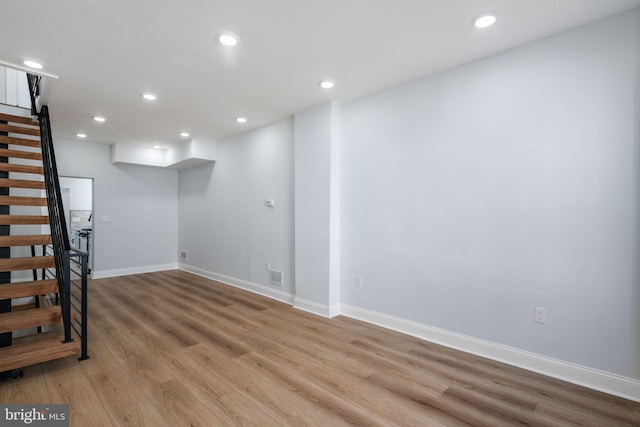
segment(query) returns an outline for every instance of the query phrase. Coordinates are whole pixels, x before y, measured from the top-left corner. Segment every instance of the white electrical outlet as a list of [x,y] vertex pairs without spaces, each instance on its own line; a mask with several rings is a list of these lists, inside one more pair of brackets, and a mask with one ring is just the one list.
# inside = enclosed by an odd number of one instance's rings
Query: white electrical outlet
[[183,261],[187,261],[188,259],[188,252],[183,250],[183,251],[180,252],[180,259]]
[[356,275],[356,278],[355,283],[356,287],[362,287],[362,282],[363,280],[361,275]]
[[110,253],[109,249],[103,249],[103,256],[105,257],[109,257]]
[[544,308],[540,307],[536,307],[535,309],[534,316],[534,322],[542,324],[546,324],[546,320],[547,310]]

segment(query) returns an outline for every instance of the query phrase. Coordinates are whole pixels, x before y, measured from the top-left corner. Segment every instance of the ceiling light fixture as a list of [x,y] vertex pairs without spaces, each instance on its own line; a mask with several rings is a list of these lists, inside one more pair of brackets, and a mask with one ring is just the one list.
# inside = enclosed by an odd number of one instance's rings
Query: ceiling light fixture
[[330,89],[334,87],[335,86],[334,82],[327,80],[323,80],[325,81],[321,81],[319,85],[324,89]]
[[497,20],[497,13],[493,12],[487,12],[489,13],[484,13],[477,16],[472,20],[473,25],[478,29],[482,29],[487,28],[495,24]]
[[218,37],[218,40],[222,45],[227,46],[233,46],[237,45],[238,41],[238,37],[234,34],[229,32],[223,32],[225,33],[221,33]]
[[237,123],[245,123],[247,122],[247,118],[243,117],[237,117],[236,120]]
[[100,116],[93,116],[93,120],[99,122],[104,122],[107,120],[104,117]]
[[26,60],[22,63],[26,66],[30,68],[37,69],[42,69],[43,67],[43,65],[38,62],[30,60]]
[[141,95],[143,96],[142,97],[147,100],[152,101],[153,101],[157,99],[157,96],[151,93],[145,93]]
[[82,133],[78,133],[75,135],[79,138],[86,138],[87,136],[86,134]]
[[153,145],[152,147],[155,149],[162,149],[163,147],[159,145]]
[[185,138],[190,136],[191,135],[187,132],[181,132],[180,135],[181,137],[185,137]]

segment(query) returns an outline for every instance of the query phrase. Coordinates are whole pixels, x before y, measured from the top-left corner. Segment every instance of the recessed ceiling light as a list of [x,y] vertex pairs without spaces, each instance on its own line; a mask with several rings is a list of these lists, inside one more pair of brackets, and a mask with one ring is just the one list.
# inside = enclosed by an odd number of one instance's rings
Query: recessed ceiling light
[[143,96],[142,97],[147,100],[152,101],[153,101],[157,99],[157,96],[151,93],[145,93],[141,95]]
[[243,117],[237,117],[236,120],[237,123],[245,123],[247,122],[247,118]]
[[159,145],[153,145],[152,147],[155,149],[162,149],[163,147]]
[[477,28],[481,29],[489,27],[493,25],[497,20],[497,14],[494,12],[490,12],[488,13],[484,13],[477,16],[473,19],[473,25]]
[[43,67],[43,65],[35,61],[30,60],[26,60],[22,63],[26,66],[30,68],[37,69],[42,69]]
[[191,135],[187,132],[181,132],[180,135],[182,137],[188,137]]
[[79,138],[86,138],[87,136],[86,134],[82,133],[78,133],[75,135]]
[[93,120],[97,121],[98,122],[104,122],[107,120],[103,117],[99,116],[93,116]]
[[218,41],[222,44],[226,46],[233,46],[237,45],[238,41],[238,37],[235,34],[227,32],[223,32],[225,33],[221,33],[218,37]]
[[324,89],[330,89],[334,87],[334,82],[327,80],[325,80],[320,82],[320,86]]

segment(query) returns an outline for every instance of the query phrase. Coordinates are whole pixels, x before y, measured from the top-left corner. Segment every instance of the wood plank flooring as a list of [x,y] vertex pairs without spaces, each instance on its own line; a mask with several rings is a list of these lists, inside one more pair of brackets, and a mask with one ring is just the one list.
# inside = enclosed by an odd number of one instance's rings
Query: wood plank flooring
[[640,404],[621,399],[443,347],[345,317],[325,319],[292,308],[287,305],[180,271],[172,271],[90,281],[90,360],[78,362],[72,357],[25,368],[25,378],[0,385],[0,403],[70,403],[72,426],[332,426],[353,425],[376,426],[640,426]]

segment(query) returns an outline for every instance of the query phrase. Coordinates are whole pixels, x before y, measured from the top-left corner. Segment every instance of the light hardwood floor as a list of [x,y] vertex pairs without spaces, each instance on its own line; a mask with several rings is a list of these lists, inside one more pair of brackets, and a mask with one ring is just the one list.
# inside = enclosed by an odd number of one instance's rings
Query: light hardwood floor
[[443,347],[345,317],[325,319],[292,308],[287,305],[180,271],[173,271],[90,281],[90,359],[79,363],[73,357],[25,368],[25,378],[0,385],[0,403],[70,403],[72,427],[114,426],[334,426],[349,425],[382,426],[495,426],[518,425],[547,426],[640,426],[640,404],[631,402]]

